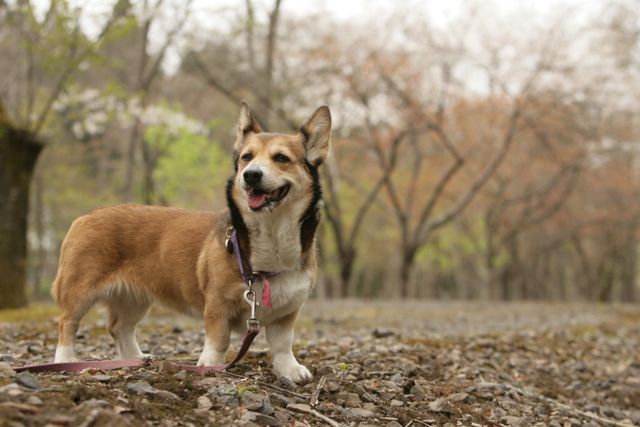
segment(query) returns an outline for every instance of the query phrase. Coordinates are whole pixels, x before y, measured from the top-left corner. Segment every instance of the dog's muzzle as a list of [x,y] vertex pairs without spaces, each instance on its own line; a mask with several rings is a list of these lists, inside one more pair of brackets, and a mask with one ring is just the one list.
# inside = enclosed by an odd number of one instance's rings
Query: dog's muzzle
[[283,200],[287,195],[290,188],[290,184],[286,184],[272,191],[268,192],[261,189],[250,186],[247,187],[248,203],[250,208],[255,211],[259,210],[265,207],[271,207]]

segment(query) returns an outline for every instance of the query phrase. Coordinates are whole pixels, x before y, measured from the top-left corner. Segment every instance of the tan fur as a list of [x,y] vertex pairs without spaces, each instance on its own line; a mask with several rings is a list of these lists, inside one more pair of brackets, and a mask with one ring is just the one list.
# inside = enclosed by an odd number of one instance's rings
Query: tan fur
[[[201,315],[204,319],[207,341],[212,348],[206,346],[201,358],[206,364],[212,357],[208,352],[224,354],[229,344],[229,337],[231,329],[242,329],[249,309],[242,296],[245,289],[234,256],[227,252],[224,243],[231,220],[229,209],[216,213],[187,211],[179,209],[128,204],[99,209],[74,221],[63,243],[57,276],[52,286],[52,294],[62,311],[59,323],[59,338],[56,360],[73,356],[73,344],[80,320],[95,302],[105,302],[109,311],[108,330],[115,340],[121,357],[141,356],[135,338],[135,326],[145,315],[152,302],[156,301],[183,313]],[[271,180],[293,183],[289,195],[271,212],[252,213],[247,204],[247,195],[242,186],[242,172],[248,162],[238,160],[238,170],[231,193],[249,230],[248,238],[254,263],[267,262],[281,273],[273,282],[288,289],[273,289],[283,303],[272,310],[261,308],[259,314],[267,328],[267,336],[280,351],[279,356],[274,355],[274,368],[297,381],[309,377],[305,367],[295,367],[285,353],[290,352],[293,324],[301,304],[300,294],[305,288],[296,288],[296,277],[307,277],[315,284],[316,260],[314,245],[304,252],[295,243],[298,235],[286,236],[291,244],[276,233],[287,225],[296,228],[294,215],[301,215],[303,207],[311,201],[312,181],[304,165],[314,147],[306,146],[305,135],[264,134],[244,103],[239,121],[239,135],[235,147],[238,157],[249,151],[253,153],[254,165],[263,165]],[[283,254],[259,252],[260,244],[268,249],[272,241],[277,250],[281,247]],[[272,160],[276,153],[286,154],[292,162],[279,163]],[[328,140],[321,154],[320,164],[328,153]],[[275,364],[278,358],[285,360],[280,368]],[[324,120],[325,106],[319,117]],[[286,258],[296,255],[297,261]]]

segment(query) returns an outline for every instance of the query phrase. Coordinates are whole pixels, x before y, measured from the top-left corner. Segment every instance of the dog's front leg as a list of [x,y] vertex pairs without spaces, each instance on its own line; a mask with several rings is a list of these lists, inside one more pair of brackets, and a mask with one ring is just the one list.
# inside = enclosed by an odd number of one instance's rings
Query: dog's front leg
[[312,375],[307,368],[299,363],[294,356],[292,348],[294,335],[294,331],[293,327],[297,316],[297,312],[295,312],[266,326],[266,335],[273,357],[273,370],[275,374],[283,377],[295,382],[300,382],[311,379]]
[[230,343],[230,331],[229,322],[219,310],[215,310],[208,304],[205,308],[204,316],[205,332],[205,338],[204,347],[197,364],[198,366],[209,365],[217,365],[225,363],[225,356]]

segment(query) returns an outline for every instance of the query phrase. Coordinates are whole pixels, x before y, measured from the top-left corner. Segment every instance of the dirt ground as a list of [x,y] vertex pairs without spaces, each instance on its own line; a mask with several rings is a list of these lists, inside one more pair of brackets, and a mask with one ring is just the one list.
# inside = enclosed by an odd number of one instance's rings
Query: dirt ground
[[[296,386],[273,376],[265,340],[261,335],[248,356],[228,373],[216,373],[205,376],[157,368],[104,371],[89,370],[79,374],[16,374],[9,367],[52,360],[56,341],[55,308],[42,304],[26,310],[0,312],[0,426],[138,426],[258,425],[285,426],[324,425],[438,426],[640,426],[640,306],[621,305],[579,305],[522,303],[380,302],[352,301],[329,302],[309,301],[297,326],[296,355],[315,374],[312,383]],[[202,322],[155,309],[141,326],[138,335],[142,349],[160,359],[195,362],[203,345]],[[102,359],[116,357],[112,339],[106,334],[104,310],[96,309],[82,325],[78,342],[79,356],[84,359]]]

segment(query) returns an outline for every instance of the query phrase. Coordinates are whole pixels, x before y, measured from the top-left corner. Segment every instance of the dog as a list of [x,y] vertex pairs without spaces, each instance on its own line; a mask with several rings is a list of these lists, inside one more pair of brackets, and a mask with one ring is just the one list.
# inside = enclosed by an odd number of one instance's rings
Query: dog
[[[234,174],[228,180],[226,190],[228,208],[219,212],[194,212],[173,208],[128,204],[102,208],[74,220],[63,242],[57,275],[52,285],[52,295],[62,311],[59,320],[59,338],[55,353],[55,362],[75,361],[74,343],[80,320],[95,303],[105,303],[108,310],[108,332],[113,336],[120,359],[145,357],[137,343],[135,333],[137,323],[144,318],[151,304],[155,301],[187,314],[200,316],[204,319],[205,336],[204,347],[197,363],[201,366],[223,364],[229,346],[231,331],[246,332],[249,307],[242,296],[246,288],[236,258],[226,248],[229,229],[235,229],[240,248],[254,271],[269,272],[271,307],[258,306],[256,316],[265,328],[275,374],[295,382],[302,382],[311,379],[311,372],[298,362],[293,353],[294,324],[302,305],[315,285],[317,270],[315,236],[320,217],[321,191],[318,169],[329,155],[331,140],[331,115],[328,106],[319,107],[302,125],[295,135],[264,132],[244,101],[241,105],[233,151]],[[263,296],[261,286],[255,289],[258,302]]]

